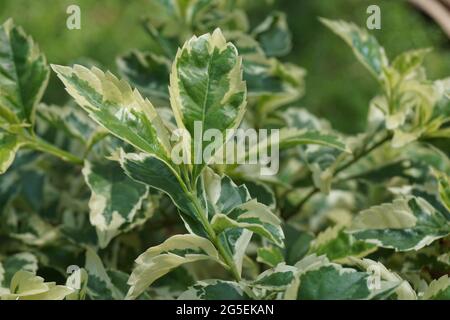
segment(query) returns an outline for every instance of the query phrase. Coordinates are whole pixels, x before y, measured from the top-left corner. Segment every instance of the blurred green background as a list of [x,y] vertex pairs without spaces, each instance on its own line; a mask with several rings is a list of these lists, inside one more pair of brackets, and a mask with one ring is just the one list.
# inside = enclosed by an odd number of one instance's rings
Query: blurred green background
[[[377,92],[376,84],[365,70],[357,63],[350,50],[340,39],[322,26],[317,20],[319,16],[336,19],[350,20],[364,26],[368,17],[366,10],[369,5],[376,4],[381,7],[382,29],[372,31],[384,46],[390,58],[405,50],[422,47],[431,47],[435,50],[427,57],[426,64],[432,79],[450,76],[450,41],[437,25],[429,18],[403,0],[285,0],[271,1],[270,6],[261,0],[253,0],[254,4],[250,14],[252,26],[258,24],[272,8],[286,12],[293,37],[293,52],[283,60],[294,62],[305,68],[308,72],[306,80],[306,95],[300,100],[299,105],[306,107],[320,116],[328,118],[337,129],[349,133],[355,133],[363,130],[369,101]],[[140,24],[140,19],[146,15],[146,6],[150,0],[105,0],[101,1],[83,0],[0,0],[0,21],[2,22],[11,17],[29,33],[40,46],[50,63],[70,64],[84,57],[97,61],[105,68],[115,71],[115,57],[133,48],[147,49],[148,39]],[[67,7],[73,3],[81,7],[81,30],[70,30],[66,29]],[[45,97],[46,102],[62,102],[67,96],[53,75]]]

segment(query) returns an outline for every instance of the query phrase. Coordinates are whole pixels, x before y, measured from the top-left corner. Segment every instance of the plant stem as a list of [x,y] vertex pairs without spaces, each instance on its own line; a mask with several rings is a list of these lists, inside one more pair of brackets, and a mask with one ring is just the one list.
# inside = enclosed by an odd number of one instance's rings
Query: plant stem
[[219,253],[224,260],[224,261],[228,266],[232,275],[238,283],[241,279],[241,277],[234,262],[232,257],[228,253],[220,242],[216,234],[208,220],[207,216],[205,212],[199,202],[195,194],[191,194],[191,198],[193,202],[198,215],[204,228],[208,235],[209,239],[217,249]]
[[32,137],[26,138],[26,143],[32,148],[44,152],[51,154],[65,161],[75,164],[79,165],[83,164],[83,159],[80,158],[51,144],[40,138],[36,136]]
[[[352,159],[343,165],[337,168],[334,173],[335,176],[360,160],[360,159],[369,154],[389,140],[392,136],[392,134],[388,132],[381,140],[377,142],[367,149],[365,149],[359,153],[355,155]],[[303,206],[311,197],[317,193],[321,189],[314,187],[295,207],[291,212],[291,213],[285,216],[285,219],[289,219],[298,212],[300,211]]]

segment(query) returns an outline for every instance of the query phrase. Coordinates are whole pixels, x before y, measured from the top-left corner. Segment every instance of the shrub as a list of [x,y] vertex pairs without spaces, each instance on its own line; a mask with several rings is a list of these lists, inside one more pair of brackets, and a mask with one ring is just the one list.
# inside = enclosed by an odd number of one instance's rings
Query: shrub
[[[450,79],[428,80],[422,63],[429,49],[410,50],[391,60],[373,36],[350,22],[320,20],[352,47],[355,56],[379,83],[379,93],[370,104],[366,132],[348,137],[332,129],[328,122],[293,104],[303,95],[305,70],[280,60],[291,50],[291,39],[284,14],[276,11],[251,30],[244,9],[225,0],[187,3],[154,1],[144,25],[152,45],[148,52],[133,50],[117,59],[121,79],[96,67],[51,65],[73,100],[62,107],[40,103],[51,71],[44,56],[30,37],[10,20],[0,27],[1,52],[0,57],[0,240],[0,298],[5,299],[174,299],[448,299],[450,295],[449,265],[450,203],[449,165],[450,111]],[[226,130],[239,128],[278,129],[276,139],[258,137],[259,142],[244,149],[243,160],[249,159],[262,144],[268,142],[268,151],[280,150],[278,174],[262,176],[263,164],[219,163],[213,161],[221,151],[236,148]],[[221,135],[211,156],[203,161],[176,162],[173,156],[176,146],[192,161],[196,156],[196,123],[200,124],[201,135],[211,128]],[[200,148],[201,155],[214,144],[211,140]],[[68,275],[63,286],[45,280],[59,281]]]

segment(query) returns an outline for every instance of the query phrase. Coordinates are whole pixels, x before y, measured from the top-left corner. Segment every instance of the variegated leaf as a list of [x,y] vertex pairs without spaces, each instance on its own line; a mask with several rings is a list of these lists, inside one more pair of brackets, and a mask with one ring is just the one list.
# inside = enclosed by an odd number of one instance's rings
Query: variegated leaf
[[73,289],[74,292],[66,296],[66,300],[84,300],[86,296],[87,290],[87,285],[89,277],[88,272],[83,268],[81,268],[76,270],[67,278],[66,282],[66,286]]
[[450,300],[450,279],[448,275],[444,275],[438,279],[432,281],[427,289],[424,293],[422,297],[422,299],[427,300]]
[[[226,41],[220,29],[216,29],[213,33],[191,38],[178,52],[172,67],[169,90],[171,104],[178,126],[187,129],[193,141],[199,139],[194,134],[194,129],[197,123],[197,134],[203,137],[203,132],[209,129],[216,129],[225,136],[226,129],[238,128],[245,111],[246,97],[246,86],[242,79],[241,60],[234,45]],[[194,178],[197,177],[204,165],[204,163],[194,167]],[[207,147],[208,143],[203,143],[203,149]],[[210,159],[201,159],[207,162]],[[193,153],[194,160],[197,155]]]
[[52,65],[52,67],[64,84],[68,92],[75,100],[89,115],[92,119],[116,136],[143,151],[157,156],[163,159],[169,159],[171,147],[167,130],[152,104],[148,100],[143,98],[136,89],[132,89],[126,81],[117,79],[111,72],[105,73],[95,67],[90,70],[77,64],[73,68],[64,66]]
[[291,36],[287,23],[285,14],[281,12],[275,12],[270,15],[259,25],[254,29],[252,33],[254,37],[261,45],[265,53],[268,57],[277,56],[283,56],[289,53],[292,47]]
[[137,211],[141,208],[143,200],[147,198],[148,194],[148,187],[145,185],[132,179],[126,175],[118,163],[112,161],[108,161],[104,163],[85,161],[83,172],[84,177],[87,184],[91,190],[91,197],[89,201],[90,215],[91,224],[96,227],[100,247],[106,247],[110,240],[120,233],[126,225],[133,223],[137,216]]
[[416,50],[412,50],[404,52],[397,56],[392,63],[392,67],[393,67],[401,74],[405,76],[409,75],[412,72],[416,71],[423,63],[425,57],[432,49],[418,49]]
[[345,263],[350,256],[357,257],[363,257],[375,251],[378,248],[373,244],[367,243],[361,240],[357,240],[350,234],[346,233],[345,226],[341,225],[338,225],[328,228],[317,236],[315,240],[311,244],[309,253],[314,253],[317,255],[326,255],[330,260],[341,263]]
[[324,256],[318,257],[315,255],[309,255],[295,265],[299,270],[298,276],[287,289],[285,298],[289,299],[312,300],[336,300],[359,299],[375,299],[391,295],[401,282],[398,281],[387,281],[381,280],[378,286],[371,286],[371,274],[365,272],[361,272],[351,268],[345,268],[340,265],[331,262]]
[[439,193],[442,203],[450,213],[450,177],[446,174],[442,172],[436,172],[435,174],[437,178],[439,187]]
[[234,282],[229,281],[217,280],[206,280],[204,281],[200,281],[179,296],[179,300],[251,300],[251,292],[242,284]]
[[181,211],[181,216],[189,230],[199,235],[205,235],[205,231],[199,224],[200,219],[197,211],[194,206],[193,199],[189,197],[186,186],[177,172],[165,162],[153,156],[142,153],[138,154],[131,153],[127,154],[121,151],[120,162],[122,167],[128,176],[137,181],[159,190],[167,194]]
[[218,233],[220,233],[229,228],[240,228],[247,229],[268,239],[282,248],[284,236],[280,226],[281,222],[279,218],[272,213],[265,205],[259,203],[254,199],[235,208],[227,214],[218,213],[214,215],[213,219],[211,221],[213,229]]
[[156,106],[163,106],[168,105],[169,98],[168,87],[170,67],[170,61],[164,57],[156,55],[150,52],[143,52],[135,50],[119,58],[117,62],[120,73],[137,89],[145,96],[152,99]]
[[44,278],[34,275],[36,274],[26,271],[17,271],[13,277],[8,292],[0,292],[0,300],[62,300],[74,290],[66,286],[57,285],[53,282],[44,282]]
[[53,126],[58,129],[64,131],[68,136],[73,137],[85,144],[89,139],[96,129],[97,125],[80,109],[69,105],[60,106],[54,105],[48,105],[41,103],[37,108],[39,116],[43,118]]
[[250,283],[254,287],[271,291],[284,291],[294,281],[297,274],[298,274],[298,270],[296,267],[287,265],[283,263],[280,263],[273,268],[265,271],[258,276],[255,280]]
[[40,100],[47,85],[49,74],[49,69],[46,62],[45,56],[41,54],[37,46],[30,37],[26,35],[22,28],[15,26],[12,20],[7,20],[0,28],[0,119],[3,118],[10,123],[22,123],[33,124],[34,120],[34,111],[37,104]]
[[398,251],[418,250],[430,244],[435,240],[447,236],[450,232],[450,212],[440,212],[424,199],[415,197],[410,197],[405,199],[398,199],[391,203],[383,204],[363,211],[355,218],[349,231],[350,231],[355,238],[387,248],[392,248]]
[[379,44],[376,38],[368,33],[367,31],[360,28],[354,24],[343,21],[334,21],[322,18],[320,19],[322,23],[339,36],[350,46],[358,59],[376,78],[381,80],[384,76],[383,71],[389,64],[388,59],[384,50]]
[[270,211],[269,207],[262,204],[251,198],[245,185],[238,186],[227,176],[220,177],[212,169],[208,168],[203,172],[202,179],[203,187],[205,191],[204,205],[208,210],[208,215],[212,226],[218,237],[228,252],[233,258],[239,272],[240,272],[245,251],[250,240],[253,232],[254,232],[270,240],[279,246],[283,246],[284,235],[280,225],[281,222],[277,216]]
[[244,75],[244,79],[247,85],[248,91],[249,102],[258,106],[263,114],[266,115],[281,107],[297,100],[304,94],[304,78],[306,74],[305,70],[293,64],[288,63],[284,64],[274,58],[268,59],[265,56],[257,55],[256,56],[244,57],[243,63]]
[[402,279],[398,274],[387,269],[382,263],[378,262],[368,259],[359,259],[352,257],[349,259],[351,263],[356,265],[365,270],[369,273],[373,275],[373,277],[378,277],[373,279],[373,285],[376,285],[379,280],[395,282],[398,282],[399,284],[395,290],[395,294],[398,300],[417,300],[417,295],[411,286],[407,281]]
[[0,129],[0,175],[6,172],[6,171],[10,166],[13,162],[16,154],[20,147],[23,143],[18,135],[11,134]]
[[111,300],[124,299],[119,289],[115,287],[107,273],[103,264],[100,258],[92,249],[88,248],[86,252],[85,270],[86,270],[88,276],[87,283],[87,292],[88,296],[92,299],[101,300]]
[[318,145],[331,148],[349,153],[351,153],[350,148],[338,136],[330,134],[324,134],[317,131],[300,130],[295,128],[283,128],[277,133],[277,137],[270,136],[250,148],[245,155],[245,159],[254,158],[260,153],[273,147],[278,146],[280,150],[286,149],[301,145]]
[[36,273],[38,266],[38,261],[36,257],[32,254],[27,252],[19,253],[10,256],[0,262],[0,267],[2,271],[0,273],[0,287],[6,288],[10,286],[11,280],[15,273],[21,270],[30,272],[31,273]]
[[207,239],[191,234],[185,235],[176,235],[166,240],[160,245],[150,248],[138,257],[136,260],[137,265],[130,276],[128,283],[131,286],[127,295],[127,299],[135,299],[142,293],[156,280],[176,268],[187,263],[203,260],[210,260],[220,262],[218,254],[213,244]]

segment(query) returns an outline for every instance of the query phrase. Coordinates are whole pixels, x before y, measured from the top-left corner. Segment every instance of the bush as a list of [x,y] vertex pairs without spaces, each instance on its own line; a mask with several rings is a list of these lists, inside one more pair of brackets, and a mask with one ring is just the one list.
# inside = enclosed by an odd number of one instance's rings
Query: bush
[[[352,23],[322,19],[322,23],[350,45],[354,54],[379,84],[379,93],[370,103],[365,133],[349,136],[335,131],[328,122],[294,105],[304,92],[304,69],[280,60],[291,50],[291,38],[284,13],[274,12],[251,30],[244,9],[232,1],[205,1],[181,6],[181,2],[154,2],[144,25],[152,44],[149,52],[133,50],[117,59],[121,79],[96,67],[51,65],[74,101],[62,106],[40,103],[51,71],[44,56],[30,37],[9,19],[0,28],[1,49],[0,60],[0,240],[0,298],[5,299],[363,299],[448,299],[450,295],[449,265],[450,203],[449,161],[450,115],[450,79],[430,81],[422,63],[429,49],[410,50],[390,60],[374,36]],[[257,129],[257,139],[233,137],[237,129]],[[231,151],[234,162],[219,162],[218,158]],[[257,163],[247,163],[263,150],[272,156],[259,158]],[[198,139],[214,132],[198,149]],[[269,137],[263,129],[271,129]]]

